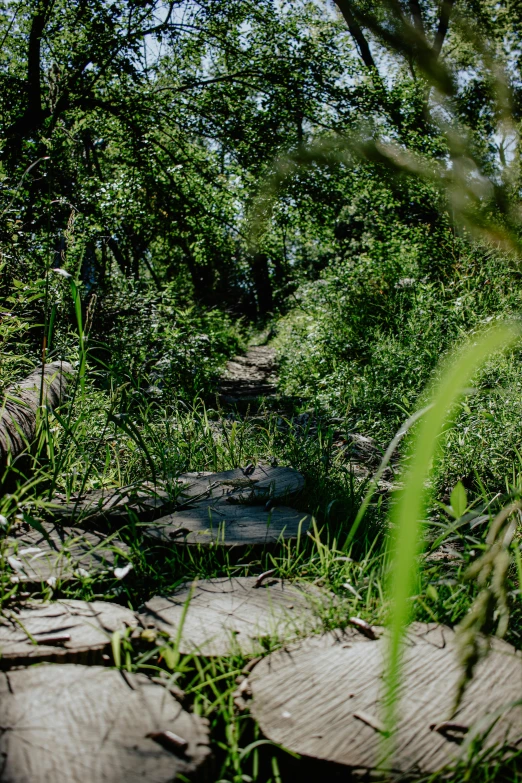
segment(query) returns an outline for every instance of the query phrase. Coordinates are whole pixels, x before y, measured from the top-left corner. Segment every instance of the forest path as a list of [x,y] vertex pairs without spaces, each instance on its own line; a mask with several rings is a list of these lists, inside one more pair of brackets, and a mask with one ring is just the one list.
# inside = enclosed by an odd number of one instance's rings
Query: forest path
[[[174,780],[209,781],[208,758],[219,750],[208,721],[196,713],[164,668],[156,668],[157,677],[148,677],[149,671],[123,672],[120,642],[131,638],[140,657],[152,645],[175,644],[184,656],[216,656],[235,673],[238,652],[250,659],[235,681],[239,687],[231,694],[237,716],[248,711],[265,739],[305,758],[307,780],[312,768],[319,779],[329,769],[339,781],[353,770],[380,771],[383,653],[380,631],[352,614],[352,604],[314,582],[279,577],[279,560],[261,574],[261,553],[305,538],[313,520],[310,514],[286,505],[302,493],[306,478],[293,468],[259,462],[219,473],[198,472],[179,475],[179,492],[167,512],[169,497],[151,484],[85,493],[84,497],[55,497],[55,521],[41,523],[47,536],[19,524],[6,543],[11,583],[25,586],[24,600],[0,615],[0,670],[0,690],[6,697],[7,720],[14,730],[0,737],[0,753],[5,757],[2,781],[63,779],[65,783],[94,779],[140,781],[153,775],[157,783]],[[398,770],[409,771],[411,766],[430,774],[453,760],[462,736],[490,714],[496,717],[487,742],[519,741],[522,734],[522,711],[499,712],[509,700],[506,684],[522,676],[522,663],[511,646],[499,641],[466,693],[458,723],[446,722],[460,670],[450,629],[435,623],[418,627],[406,653],[407,710],[400,726],[402,749],[395,761]],[[33,588],[102,575],[121,580],[133,569],[128,546],[112,537],[125,522],[129,508],[141,522],[145,539],[172,550],[192,547],[205,576],[204,550],[243,548],[242,559],[250,559],[249,576],[232,576],[228,567],[206,579],[186,580],[173,590],[152,594],[132,611],[117,603],[73,600],[27,601]],[[269,346],[253,346],[227,363],[220,387],[224,407],[229,405],[233,424],[243,415],[240,404],[270,400],[278,403],[276,354]],[[300,438],[316,438],[325,422],[337,457],[344,451],[354,477],[365,480],[375,472],[383,454],[372,438],[338,429],[342,419],[321,420],[315,410],[287,417],[274,415],[281,432],[295,430]],[[303,761],[289,761],[285,781],[302,775]],[[319,635],[325,618],[342,619],[339,628]],[[52,742],[41,734],[43,720],[52,726]],[[89,754],[77,752],[87,734],[90,738]],[[435,700],[428,686],[439,671]],[[394,485],[381,479],[378,491],[388,491]],[[16,727],[22,714],[25,726]]]
[[260,397],[273,397],[276,393],[276,386],[278,381],[276,355],[275,349],[268,346],[250,346],[244,354],[236,356],[227,363],[219,385],[219,393],[224,403],[233,404],[239,401],[246,401],[255,400]]

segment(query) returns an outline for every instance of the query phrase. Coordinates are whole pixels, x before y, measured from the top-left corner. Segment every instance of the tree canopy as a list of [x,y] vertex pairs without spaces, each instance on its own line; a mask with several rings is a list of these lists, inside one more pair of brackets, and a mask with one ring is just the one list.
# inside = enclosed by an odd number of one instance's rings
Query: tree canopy
[[248,212],[277,159],[325,139],[345,139],[356,132],[366,138],[391,140],[430,159],[446,160],[457,129],[466,135],[481,172],[499,178],[513,157],[509,121],[518,120],[520,15],[510,3],[441,2],[339,3],[226,0],[222,2],[126,2],[37,0],[28,3],[2,2],[0,36],[3,239],[12,249],[42,259],[49,250],[91,290],[105,284],[113,264],[125,278],[148,280],[160,287],[186,273],[193,295],[204,303],[234,308],[237,313],[262,314],[282,304],[303,264],[310,270],[322,261],[310,258],[316,238],[335,242],[333,229],[363,173],[347,167],[306,166],[278,192],[272,223],[255,250],[249,240]]

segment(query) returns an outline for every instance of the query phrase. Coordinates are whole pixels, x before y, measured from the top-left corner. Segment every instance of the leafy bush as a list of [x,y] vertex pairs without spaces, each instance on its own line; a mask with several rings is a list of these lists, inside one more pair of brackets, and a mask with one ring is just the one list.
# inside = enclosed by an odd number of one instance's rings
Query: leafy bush
[[[418,398],[442,355],[472,330],[499,317],[511,317],[521,310],[522,300],[517,270],[507,257],[472,244],[463,236],[455,236],[442,214],[433,225],[425,219],[430,212],[423,194],[415,199],[406,194],[411,213],[385,188],[376,186],[370,207],[366,187],[344,211],[344,220],[340,222],[340,253],[316,282],[302,284],[296,295],[299,304],[281,320],[277,342],[281,358],[282,391],[301,400],[301,406],[313,404],[335,415],[347,416],[351,426],[372,434],[385,444],[407,416],[422,403]],[[496,359],[477,381],[477,393],[470,400],[450,435],[443,471],[448,483],[469,473],[471,463],[487,482],[501,483],[516,456],[519,389],[522,379],[517,352]]]
[[97,332],[102,358],[108,350],[107,360],[111,377],[118,382],[129,380],[132,385],[165,405],[179,398],[191,400],[198,394],[209,395],[218,372],[226,359],[236,351],[241,343],[241,334],[238,326],[227,313],[216,309],[203,308],[178,294],[173,285],[164,287],[160,291],[144,285],[122,280],[119,287],[114,286],[101,303],[97,324]]

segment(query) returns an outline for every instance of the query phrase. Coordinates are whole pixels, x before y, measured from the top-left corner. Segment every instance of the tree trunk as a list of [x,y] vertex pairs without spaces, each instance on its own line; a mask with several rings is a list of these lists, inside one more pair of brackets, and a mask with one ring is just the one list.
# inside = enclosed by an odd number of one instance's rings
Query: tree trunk
[[273,307],[273,295],[268,263],[268,258],[266,254],[262,253],[256,253],[253,258],[252,263],[252,273],[256,294],[259,315],[263,316],[272,311]]
[[22,453],[34,439],[36,432],[37,411],[40,405],[45,405],[51,409],[57,406],[64,397],[68,382],[74,371],[71,365],[66,362],[55,362],[45,365],[42,373],[42,366],[35,369],[26,379],[9,387],[6,391],[4,402],[0,410],[0,465],[5,465],[9,455],[15,457]]

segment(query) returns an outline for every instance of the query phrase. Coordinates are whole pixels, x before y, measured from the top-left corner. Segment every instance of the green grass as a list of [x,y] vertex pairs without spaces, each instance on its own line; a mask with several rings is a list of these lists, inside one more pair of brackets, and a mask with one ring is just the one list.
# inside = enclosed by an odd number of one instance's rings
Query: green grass
[[[486,332],[456,352],[434,392],[432,405],[425,413],[419,424],[402,490],[391,518],[395,528],[390,553],[390,584],[389,593],[391,598],[389,659],[387,663],[387,693],[386,702],[388,731],[392,734],[396,723],[400,688],[401,644],[410,616],[410,600],[415,591],[418,570],[419,552],[422,544],[421,525],[425,513],[426,497],[426,484],[433,462],[437,455],[438,440],[444,426],[448,421],[457,401],[480,367],[491,355],[515,342],[521,333],[515,327],[506,325]],[[457,520],[461,519],[468,510],[466,492],[459,482],[453,491],[451,498],[452,509]],[[387,753],[394,753],[392,745]]]
[[[319,585],[339,597],[320,614],[323,630],[345,626],[354,614],[376,625],[395,619],[395,643],[391,684],[398,671],[398,641],[408,613],[410,619],[456,625],[473,609],[481,588],[467,576],[479,557],[490,553],[489,526],[504,506],[522,496],[522,459],[516,449],[520,378],[517,351],[507,350],[474,373],[488,349],[467,355],[455,366],[458,377],[442,376],[434,368],[439,357],[470,324],[478,326],[487,308],[468,318],[477,296],[454,330],[443,317],[449,298],[438,301],[429,284],[422,284],[408,304],[408,320],[399,334],[393,322],[369,331],[361,354],[344,357],[336,352],[344,334],[340,320],[337,345],[324,343],[328,310],[317,309],[310,317],[318,333],[296,349],[301,333],[284,331],[299,323],[300,313],[286,317],[276,342],[283,356],[284,412],[267,406],[240,413],[222,409],[211,393],[190,395],[190,383],[182,395],[150,395],[148,375],[138,367],[126,377],[95,364],[84,339],[80,312],[76,317],[76,344],[69,335],[67,355],[80,370],[71,396],[56,412],[43,414],[23,471],[14,463],[5,472],[11,491],[0,499],[0,514],[8,523],[0,532],[0,558],[4,559],[3,537],[20,518],[36,526],[48,516],[52,495],[128,484],[153,479],[176,495],[176,478],[186,470],[218,471],[265,459],[294,467],[305,475],[306,489],[296,502],[300,510],[312,512],[316,521],[310,535],[276,550],[229,552],[219,550],[153,545],[144,538],[135,518],[117,534],[129,547],[134,568],[121,582],[110,575],[85,577],[35,591],[35,597],[54,599],[64,597],[115,601],[134,610],[154,594],[167,594],[186,580],[230,575],[247,576],[274,568],[278,577]],[[246,660],[242,656],[214,659],[180,655],[177,642],[155,645],[123,635],[112,639],[116,665],[157,675],[162,671],[186,691],[188,705],[210,721],[216,761],[216,781],[278,783],[302,774],[299,760],[263,740],[247,713],[238,713],[233,703],[236,680]],[[396,505],[378,485],[378,457],[362,471],[354,469],[350,433],[373,434],[387,462],[397,449],[402,455],[402,468],[394,458],[389,478],[408,482]],[[477,747],[469,761],[454,771],[443,771],[431,780],[519,780],[516,762],[500,758],[482,759]],[[506,639],[521,647],[520,555],[516,536],[509,546],[515,560],[503,578],[503,594],[510,615]],[[418,421],[412,410],[429,399],[421,387],[431,370],[435,383],[442,378],[447,388]],[[12,583],[5,561],[0,571],[0,605],[15,605],[24,587]],[[474,374],[474,390],[467,390],[450,427],[438,438],[445,410]],[[218,323],[221,335],[211,363],[217,372],[228,333],[230,351],[238,344],[232,332]],[[436,442],[440,467],[430,472],[431,490],[424,510],[421,492]],[[389,512],[396,527],[395,581],[390,575]],[[406,312],[402,292],[388,302],[392,322]],[[327,347],[325,357],[335,370],[329,374],[318,362],[315,347]],[[424,517],[425,555],[419,555],[418,522]],[[309,378],[300,386],[307,373],[321,380],[318,393],[310,394]],[[13,352],[11,377],[20,377],[23,367]],[[443,546],[455,548],[456,558],[439,557]],[[266,653],[282,643],[276,638],[267,640]],[[472,467],[472,476],[462,474],[463,463]],[[418,449],[403,448],[413,437]],[[486,339],[495,340],[499,332],[492,329]],[[350,324],[365,336],[353,316]],[[399,436],[385,452],[395,430]],[[473,518],[483,522],[470,529]],[[339,382],[339,396],[331,395]]]
[[[345,417],[351,430],[374,436],[384,449],[406,418],[426,403],[426,389],[441,358],[472,333],[500,320],[520,319],[521,303],[518,269],[511,259],[480,246],[470,246],[457,237],[446,238],[444,268],[436,274],[429,267],[437,259],[426,238],[407,237],[401,245],[397,240],[405,228],[391,224],[377,248],[369,233],[366,246],[347,249],[324,270],[316,281],[301,284],[296,293],[297,304],[278,321],[276,342],[281,358],[281,389],[287,394],[298,398],[302,409],[316,407],[329,415]],[[437,481],[441,495],[450,491],[459,478],[465,480],[468,488],[480,493],[473,468],[492,494],[502,486],[518,460],[518,425],[521,401],[520,349],[496,356],[477,374],[473,391],[462,403],[453,428],[449,431]],[[411,287],[401,287],[402,280],[411,280]]]
[[[352,471],[349,449],[339,448],[339,433],[350,430],[350,419],[332,421],[318,411],[306,421],[268,411],[235,418],[199,400],[192,407],[183,403],[166,410],[135,397],[125,412],[132,422],[125,429],[108,417],[119,391],[98,392],[88,376],[85,394],[75,401],[72,412],[65,404],[58,414],[62,423],[70,419],[67,432],[52,415],[41,421],[40,453],[35,455],[32,479],[18,488],[11,498],[3,498],[1,511],[10,521],[20,512],[37,521],[45,518],[45,500],[55,491],[123,484],[150,477],[152,461],[157,478],[169,484],[183,470],[218,470],[244,465],[251,460],[274,459],[303,471],[308,484],[297,505],[314,513],[317,521],[315,531],[297,546],[289,544],[277,551],[229,553],[217,550],[155,546],[142,539],[139,525],[129,525],[118,533],[130,546],[134,568],[124,580],[89,578],[58,585],[53,592],[47,586],[40,596],[111,600],[135,609],[154,594],[167,593],[185,580],[227,575],[254,575],[273,567],[279,576],[322,586],[342,598],[340,605],[323,613],[324,629],[345,625],[353,614],[379,625],[388,619],[390,607],[386,594],[388,539],[386,521],[390,499],[381,493],[371,493],[365,515],[347,549],[345,541],[369,487],[369,479],[361,480]],[[156,648],[124,638],[118,641],[122,667],[154,673],[165,671],[186,691],[189,705],[210,721],[218,769],[216,780],[236,782],[247,780],[269,781],[292,780],[300,771],[299,762],[263,740],[247,714],[237,714],[232,699],[244,661],[243,657],[208,660],[178,656],[175,645]],[[467,568],[486,547],[487,522],[472,531],[433,503],[426,524],[427,551],[443,542],[458,547],[460,558],[444,562],[422,558],[410,615],[417,620],[456,624],[463,618],[477,596],[477,585],[462,579]],[[510,572],[511,618],[507,639],[517,644],[522,630],[516,574]],[[20,587],[11,585],[3,568],[2,603],[16,602]],[[508,763],[502,778],[481,766],[482,780],[519,780]],[[453,780],[474,780],[478,770],[473,762],[454,775]],[[504,500],[499,497],[488,510],[490,519]],[[469,498],[477,507],[492,499]],[[490,769],[497,769],[498,760],[493,760]]]

